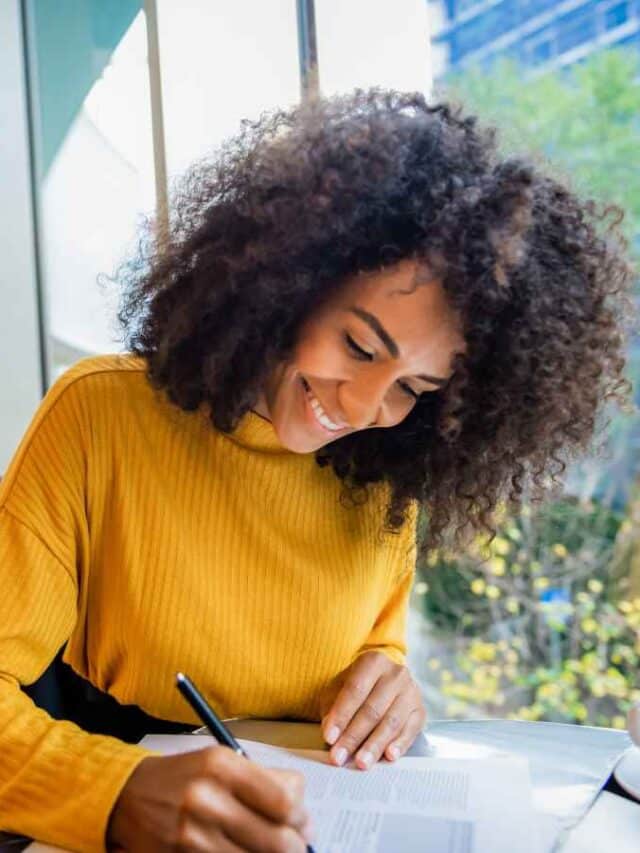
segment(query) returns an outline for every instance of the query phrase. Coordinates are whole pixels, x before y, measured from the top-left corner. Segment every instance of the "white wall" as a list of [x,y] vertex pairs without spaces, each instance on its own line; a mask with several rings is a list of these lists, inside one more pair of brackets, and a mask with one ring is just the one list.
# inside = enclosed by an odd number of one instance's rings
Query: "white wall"
[[27,115],[21,49],[22,41],[18,0],[3,0],[0,4],[0,124],[2,131],[0,150],[0,185],[2,192],[0,207],[0,316],[0,476],[5,469],[40,399],[42,388],[36,290],[36,278],[27,137]]

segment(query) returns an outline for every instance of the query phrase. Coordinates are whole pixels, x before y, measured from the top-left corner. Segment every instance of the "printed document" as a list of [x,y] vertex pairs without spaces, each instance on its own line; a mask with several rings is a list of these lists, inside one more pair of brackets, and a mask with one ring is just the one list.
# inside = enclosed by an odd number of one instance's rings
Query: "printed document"
[[[473,759],[403,758],[393,764],[381,763],[367,771],[329,766],[325,753],[300,750],[295,753],[251,741],[241,740],[251,759],[265,766],[299,770],[306,778],[306,802],[315,826],[314,850],[319,853],[480,853],[539,853],[532,803],[531,787],[527,762],[519,758]],[[142,745],[167,753],[196,749],[212,743],[208,736],[147,736]]]

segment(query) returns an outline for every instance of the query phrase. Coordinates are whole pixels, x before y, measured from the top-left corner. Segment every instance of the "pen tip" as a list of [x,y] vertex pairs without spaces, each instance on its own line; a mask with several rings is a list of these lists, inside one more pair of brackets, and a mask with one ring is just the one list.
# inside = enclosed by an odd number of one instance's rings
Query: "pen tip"
[[178,682],[179,683],[184,681],[185,677],[183,673],[181,672],[177,672],[176,675],[176,682]]

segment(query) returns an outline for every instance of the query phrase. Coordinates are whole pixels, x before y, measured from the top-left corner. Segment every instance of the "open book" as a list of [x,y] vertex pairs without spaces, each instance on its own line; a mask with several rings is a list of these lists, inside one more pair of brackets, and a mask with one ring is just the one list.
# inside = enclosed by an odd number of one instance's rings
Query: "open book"
[[[316,833],[314,848],[318,853],[539,853],[527,761],[515,758],[473,760],[404,757],[394,764],[382,763],[365,772],[351,768],[338,768],[328,765],[326,753],[309,750],[290,751],[247,740],[240,740],[251,759],[267,767],[296,769],[306,777],[306,803],[313,817]],[[142,741],[144,746],[167,754],[202,748],[212,743],[210,736],[185,735],[164,736],[152,735]]]

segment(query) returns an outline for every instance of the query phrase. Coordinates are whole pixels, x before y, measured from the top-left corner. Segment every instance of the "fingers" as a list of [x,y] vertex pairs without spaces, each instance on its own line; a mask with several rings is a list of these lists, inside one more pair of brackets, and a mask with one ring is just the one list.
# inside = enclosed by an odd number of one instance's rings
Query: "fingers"
[[[396,675],[392,677],[380,679],[360,707],[332,749],[331,756],[336,764],[342,764],[360,748],[373,731],[389,731],[389,739],[399,733],[412,708],[408,707],[407,697],[403,694],[404,680]],[[372,756],[370,763],[374,761]]]
[[214,778],[218,778],[242,803],[271,821],[288,824],[296,828],[302,827],[308,819],[308,814],[304,806],[304,779],[301,774],[290,771],[282,771],[270,770],[249,762],[244,758],[231,751],[214,747],[210,752],[208,771]]
[[[390,761],[394,761],[405,753],[409,748],[417,735],[423,729],[426,719],[426,714],[423,708],[413,708],[406,716],[406,722],[399,729],[396,725],[395,720],[401,719],[405,710],[395,706],[400,704],[395,702],[390,709],[389,713],[378,727],[364,743],[355,756],[355,764],[362,769],[367,769],[383,757]],[[387,725],[388,717],[394,717],[393,725]]]
[[245,850],[269,853],[305,853],[310,827],[309,817],[303,804],[304,782],[300,774],[287,771],[271,771],[253,764],[230,750],[214,747],[201,752],[200,770],[186,786],[182,800],[181,817],[179,827],[179,848],[183,850]]
[[[355,756],[356,765],[362,769],[370,767],[383,756],[393,760],[404,753],[424,724],[426,717],[420,692],[406,667],[395,664],[383,655],[375,652],[362,657],[369,659],[362,662],[358,661],[347,675],[344,685],[323,723],[324,738],[332,744],[330,755],[332,762],[337,765],[343,765],[350,757]],[[336,728],[340,732],[334,740]]]
[[[348,673],[344,683],[337,696],[333,705],[324,719],[322,724],[324,738],[328,744],[338,747],[337,742],[374,687],[384,670],[384,661],[391,663],[385,656],[375,653],[363,655],[358,658]],[[332,757],[335,757],[335,750],[332,750]]]
[[187,842],[193,845],[192,849],[218,850],[218,846],[212,846],[214,840],[219,843],[222,838],[230,850],[253,850],[257,853],[305,853],[306,844],[299,832],[289,826],[272,822],[248,808],[226,789],[208,780],[200,780],[190,786],[185,801],[185,811],[189,818],[181,826],[182,834],[180,840],[183,845]]
[[243,853],[243,848],[239,847],[227,838],[222,832],[201,826],[191,819],[185,817],[181,821],[178,832],[176,847],[181,853],[191,853],[195,851],[199,853],[210,853],[214,851],[218,853]]

